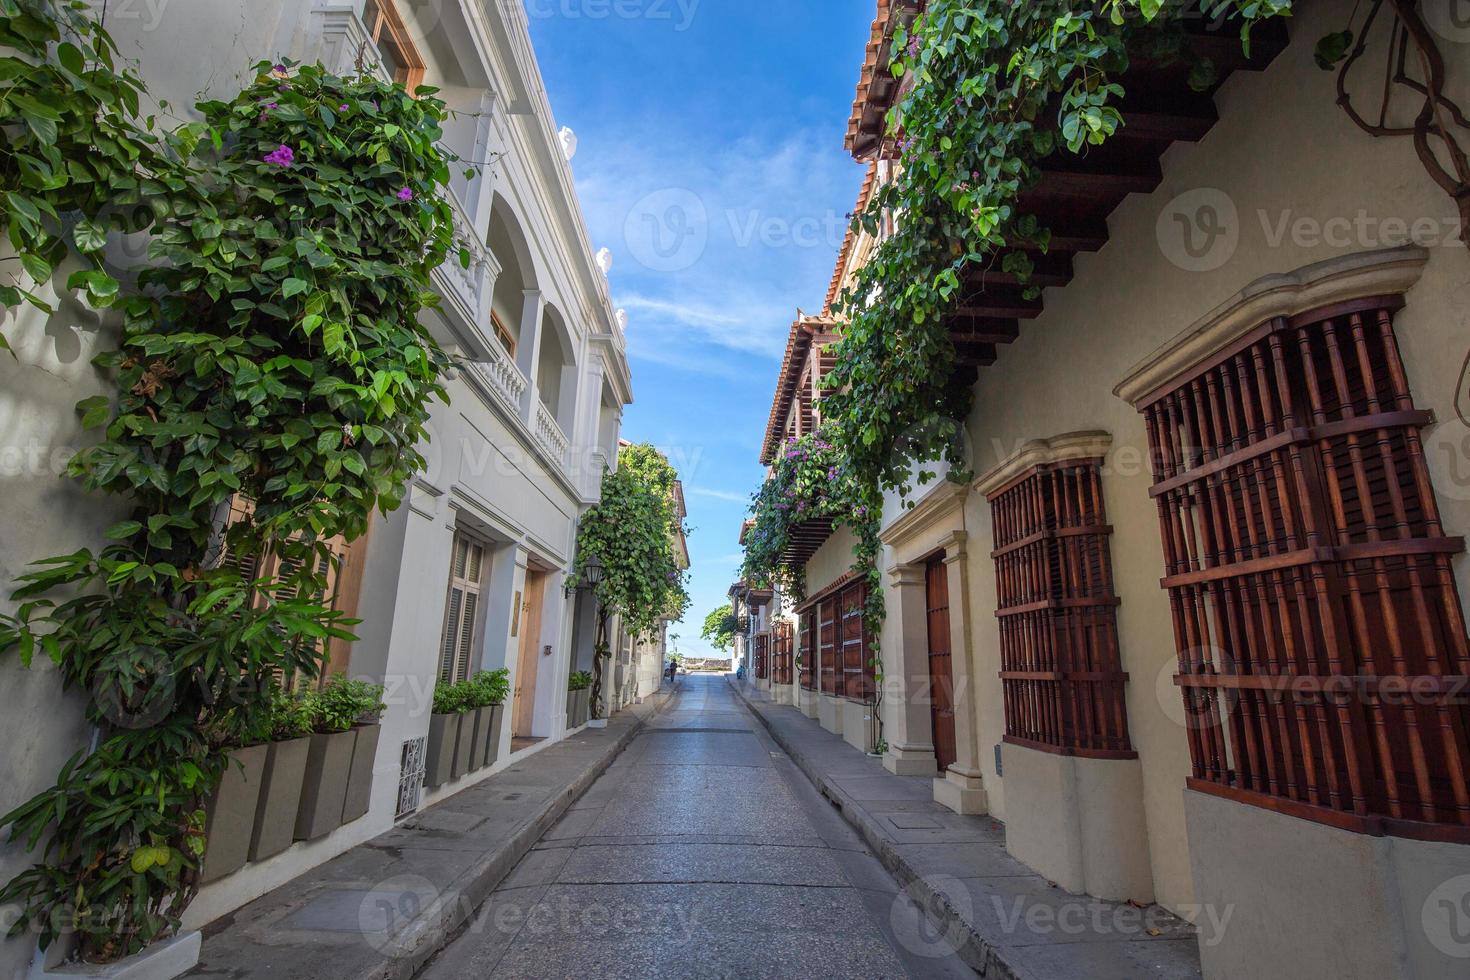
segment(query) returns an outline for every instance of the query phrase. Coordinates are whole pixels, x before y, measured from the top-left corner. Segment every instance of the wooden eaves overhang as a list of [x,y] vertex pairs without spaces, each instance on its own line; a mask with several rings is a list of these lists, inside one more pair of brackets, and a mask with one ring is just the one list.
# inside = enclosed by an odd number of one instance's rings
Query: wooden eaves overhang
[[[1211,59],[1217,70],[1215,85],[1200,93],[1188,86],[1189,62],[1183,58],[1168,60],[1137,54],[1118,80],[1126,93],[1119,106],[1125,124],[1104,144],[1075,155],[1062,147],[1039,163],[1040,181],[1019,196],[1018,213],[1035,215],[1051,233],[1049,250],[1027,249],[1035,270],[1026,284],[999,269],[973,265],[963,279],[961,298],[947,319],[959,369],[977,378],[978,369],[995,363],[998,346],[1018,339],[1021,322],[1041,316],[1045,297],[1025,298],[1028,287],[1065,287],[1072,279],[1075,254],[1100,250],[1110,237],[1107,219],[1129,194],[1153,192],[1162,181],[1161,156],[1175,142],[1199,142],[1219,119],[1214,95],[1235,71],[1262,71],[1285,49],[1288,39],[1285,23],[1275,18],[1253,28],[1250,55],[1244,53],[1237,23],[1230,21],[1215,30],[1193,21],[1185,26],[1185,46],[1197,57]],[[888,111],[902,94],[903,85],[893,77],[888,63],[894,27],[922,13],[922,0],[881,0],[850,121],[846,147],[859,162],[898,158],[897,135],[886,132]]]

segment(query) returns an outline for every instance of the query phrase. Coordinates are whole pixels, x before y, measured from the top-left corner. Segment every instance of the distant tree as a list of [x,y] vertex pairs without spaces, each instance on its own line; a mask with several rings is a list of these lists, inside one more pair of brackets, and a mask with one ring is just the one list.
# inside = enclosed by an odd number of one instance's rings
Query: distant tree
[[721,606],[713,610],[706,616],[701,635],[721,652],[730,650],[738,629],[738,621],[730,606]]

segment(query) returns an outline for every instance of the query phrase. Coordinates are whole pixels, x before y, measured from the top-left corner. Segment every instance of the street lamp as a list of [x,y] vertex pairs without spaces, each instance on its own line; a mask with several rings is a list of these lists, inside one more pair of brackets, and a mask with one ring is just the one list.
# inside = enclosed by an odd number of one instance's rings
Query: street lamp
[[605,570],[603,565],[596,555],[592,555],[586,562],[583,569],[583,579],[591,588],[596,589],[603,579]]

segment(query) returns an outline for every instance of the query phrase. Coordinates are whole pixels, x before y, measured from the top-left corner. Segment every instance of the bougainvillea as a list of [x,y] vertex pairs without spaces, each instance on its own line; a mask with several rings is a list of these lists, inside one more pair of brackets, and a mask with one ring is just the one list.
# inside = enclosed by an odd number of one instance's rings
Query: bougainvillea
[[[96,398],[79,405],[85,425],[106,428],[100,442],[76,456],[69,472],[91,491],[121,496],[134,513],[107,533],[113,544],[40,561],[21,581],[16,615],[0,617],[0,652],[15,651],[26,665],[39,650],[57,665],[67,686],[87,694],[86,717],[100,729],[96,749],[73,757],[52,787],[0,819],[13,839],[42,850],[44,861],[11,880],[0,895],[23,906],[15,930],[35,929],[43,946],[74,927],[86,957],[105,960],[129,954],[174,930],[197,888],[205,804],[223,772],[225,748],[242,732],[260,729],[278,699],[277,675],[315,678],[327,640],[352,637],[325,597],[332,558],[327,539],[361,535],[373,510],[395,508],[421,459],[416,451],[445,360],[418,318],[435,301],[430,276],[453,247],[447,157],[438,147],[446,108],[425,88],[416,95],[375,77],[338,78],[316,67],[261,65],[254,83],[232,100],[200,104],[203,121],[177,130],[147,162],[152,232],[147,268],[115,271],[100,291],[124,313],[119,347],[97,360],[116,379],[117,399]],[[68,184],[31,180],[35,165],[24,160],[27,198],[78,211],[98,236],[124,229],[103,216],[108,200],[79,197]],[[51,104],[65,105],[74,81],[90,71],[100,91],[119,85],[96,45],[82,74],[66,47],[52,47]],[[18,33],[46,38],[46,4],[0,1],[0,42]],[[271,554],[286,572],[255,582],[243,559]],[[49,257],[56,246],[29,235],[25,245]],[[73,139],[116,147],[77,126]],[[42,145],[58,134],[30,127]],[[90,234],[78,248],[99,251]]]

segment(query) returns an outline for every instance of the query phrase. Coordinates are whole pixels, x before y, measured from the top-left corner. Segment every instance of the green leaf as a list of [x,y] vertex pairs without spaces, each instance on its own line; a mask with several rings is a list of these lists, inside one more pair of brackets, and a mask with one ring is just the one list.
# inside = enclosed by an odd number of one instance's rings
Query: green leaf
[[77,409],[81,417],[81,425],[87,429],[92,429],[108,421],[112,413],[112,402],[110,397],[99,395],[84,400],[78,404]]
[[1350,29],[1326,35],[1317,42],[1314,53],[1314,60],[1319,68],[1329,71],[1334,69],[1347,55],[1348,50],[1354,39],[1354,33]]
[[113,525],[106,533],[106,537],[111,540],[119,541],[128,539],[139,533],[144,526],[138,521],[126,521]]
[[53,270],[51,264],[37,254],[25,252],[19,256],[22,266],[28,275],[39,284],[50,280]]
[[283,284],[283,297],[288,298],[303,293],[309,290],[310,286],[307,281],[297,278],[287,278]]
[[79,250],[85,253],[98,251],[105,247],[107,240],[107,230],[102,226],[87,218],[82,218],[75,226],[72,233],[73,240]]

